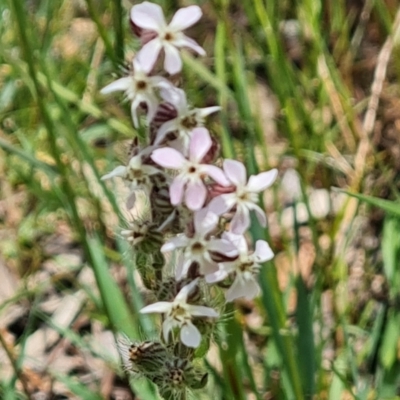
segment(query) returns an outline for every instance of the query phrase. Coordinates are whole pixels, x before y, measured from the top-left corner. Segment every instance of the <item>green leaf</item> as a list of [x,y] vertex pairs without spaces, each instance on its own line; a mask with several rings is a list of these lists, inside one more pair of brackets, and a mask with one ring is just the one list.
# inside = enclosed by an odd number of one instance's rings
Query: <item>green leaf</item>
[[352,197],[354,197],[360,200],[369,204],[380,208],[385,211],[398,217],[400,217],[400,203],[397,203],[389,200],[378,198],[371,196],[340,190],[341,191]]

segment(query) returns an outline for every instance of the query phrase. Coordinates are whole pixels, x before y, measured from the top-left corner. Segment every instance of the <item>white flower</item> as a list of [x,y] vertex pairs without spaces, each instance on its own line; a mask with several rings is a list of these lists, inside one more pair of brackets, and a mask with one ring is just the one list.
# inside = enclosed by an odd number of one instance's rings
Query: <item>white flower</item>
[[198,210],[203,207],[207,196],[207,189],[203,181],[206,176],[210,176],[215,181],[224,186],[228,186],[229,182],[221,169],[213,165],[200,163],[213,145],[209,134],[206,128],[201,127],[194,129],[191,137],[189,151],[188,159],[175,149],[168,147],[156,149],[151,156],[152,160],[159,165],[165,168],[173,169],[179,171],[178,175],[174,177],[170,187],[170,200],[172,205],[180,205],[185,194],[185,203],[190,210]]
[[201,55],[205,55],[205,51],[193,40],[182,33],[182,31],[195,24],[202,16],[202,12],[200,8],[194,5],[180,9],[176,12],[169,25],[167,25],[161,7],[159,5],[144,1],[146,2],[133,6],[131,10],[131,19],[135,25],[141,28],[156,32],[157,36],[144,45],[137,55],[139,58],[144,69],[148,72],[152,69],[162,48],[165,53],[164,69],[171,74],[179,72],[182,68],[182,62],[179,53],[178,48],[185,47],[189,47]]
[[225,160],[223,164],[223,169],[225,174],[232,184],[236,186],[236,190],[231,193],[223,194],[211,200],[209,207],[210,211],[220,215],[232,209],[236,206],[236,212],[231,222],[230,231],[236,234],[242,234],[247,230],[250,225],[250,210],[255,211],[257,218],[262,226],[266,226],[266,219],[265,212],[257,205],[259,193],[263,191],[270,186],[276,179],[278,171],[275,169],[255,175],[251,176],[246,184],[246,169],[242,163],[234,160]]
[[226,300],[230,302],[239,297],[244,297],[251,300],[259,294],[260,289],[257,278],[261,264],[272,259],[274,255],[268,243],[263,240],[257,240],[254,253],[250,254],[247,245],[245,237],[241,235],[236,235],[232,233],[225,232],[222,237],[229,240],[236,245],[235,246],[239,252],[239,259],[229,262],[224,262],[220,264],[221,269],[216,273],[206,276],[206,282],[211,283],[225,279],[228,275],[233,273],[235,275],[234,282],[225,294]]
[[128,209],[132,208],[135,200],[135,191],[142,190],[147,194],[151,192],[152,184],[150,178],[151,175],[159,174],[163,172],[153,166],[144,164],[142,163],[142,157],[152,151],[154,147],[148,147],[136,155],[131,158],[127,166],[117,166],[113,171],[101,177],[102,181],[116,177],[121,177],[130,190],[130,195],[128,201]]
[[205,275],[213,273],[218,270],[218,265],[213,260],[210,252],[214,252],[231,257],[238,255],[235,247],[228,239],[223,239],[209,238],[210,233],[215,229],[218,223],[219,219],[217,215],[209,211],[205,208],[194,213],[194,227],[195,231],[193,237],[189,237],[184,234],[181,234],[171,239],[162,246],[161,252],[170,252],[179,249],[183,249],[183,265],[179,268],[181,271],[179,278],[185,277],[190,266],[194,262],[198,262],[200,269],[200,273]]
[[159,102],[156,95],[155,89],[162,87],[166,90],[173,87],[171,83],[165,78],[157,76],[148,76],[137,58],[133,58],[133,71],[131,75],[126,77],[121,78],[104,87],[101,91],[102,94],[107,94],[116,91],[124,91],[128,99],[132,102],[131,107],[131,111],[133,122],[135,127],[139,126],[137,114],[137,109],[141,103],[145,103],[147,106],[147,122],[150,123],[156,112]]
[[168,342],[170,331],[176,327],[180,328],[180,339],[182,343],[188,347],[196,348],[200,345],[201,339],[200,333],[196,326],[192,322],[192,317],[210,317],[215,318],[219,316],[218,312],[211,308],[197,305],[192,305],[187,303],[187,298],[198,283],[198,279],[196,279],[182,288],[175,298],[173,302],[158,302],[143,308],[140,312],[143,313],[161,313],[166,315],[163,324],[163,335],[165,342]]
[[186,155],[187,150],[188,150],[191,133],[194,128],[203,126],[204,124],[205,117],[221,109],[217,106],[202,108],[190,108],[188,105],[185,92],[181,89],[176,88],[172,90],[161,90],[160,93],[162,98],[169,103],[173,105],[177,112],[177,117],[165,122],[158,130],[155,142],[156,145],[162,142],[168,133],[174,131],[178,131],[178,140],[181,145],[179,149]]

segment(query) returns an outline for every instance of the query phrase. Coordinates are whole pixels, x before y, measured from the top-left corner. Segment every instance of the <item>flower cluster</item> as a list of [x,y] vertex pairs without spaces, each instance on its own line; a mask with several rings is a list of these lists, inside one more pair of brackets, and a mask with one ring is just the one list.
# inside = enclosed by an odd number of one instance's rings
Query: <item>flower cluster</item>
[[157,384],[162,392],[169,393],[175,386],[166,382],[165,366],[163,359],[179,367],[171,382],[182,388],[182,379],[188,387],[203,386],[204,374],[191,374],[194,350],[202,344],[207,348],[214,325],[222,310],[222,305],[212,298],[210,289],[212,285],[224,290],[227,303],[241,297],[251,299],[259,294],[258,275],[261,264],[271,259],[274,254],[265,240],[257,240],[254,252],[249,249],[245,235],[250,226],[252,210],[262,226],[266,226],[266,214],[258,205],[259,195],[273,183],[277,175],[276,169],[248,177],[245,166],[239,161],[230,159],[220,160],[218,142],[205,126],[207,116],[218,111],[221,107],[196,108],[189,105],[184,91],[174,86],[168,79],[156,75],[155,71],[162,65],[167,73],[176,74],[181,71],[182,63],[179,50],[184,47],[194,50],[198,55],[205,55],[205,51],[193,40],[182,32],[197,22],[203,13],[197,5],[179,9],[167,25],[162,10],[159,6],[146,1],[132,7],[130,15],[133,30],[140,38],[142,45],[132,62],[132,72],[105,87],[102,92],[124,91],[131,104],[132,121],[135,127],[141,126],[140,112],[146,116],[145,123],[148,133],[141,143],[136,139],[127,165],[117,167],[102,179],[121,178],[129,188],[128,209],[135,205],[138,192],[144,193],[149,202],[145,220],[132,222],[122,233],[136,250],[136,264],[146,286],[154,295],[154,303],[142,308],[141,313],[159,313],[163,315],[161,342],[133,343],[125,353],[125,364],[128,369],[144,375]]

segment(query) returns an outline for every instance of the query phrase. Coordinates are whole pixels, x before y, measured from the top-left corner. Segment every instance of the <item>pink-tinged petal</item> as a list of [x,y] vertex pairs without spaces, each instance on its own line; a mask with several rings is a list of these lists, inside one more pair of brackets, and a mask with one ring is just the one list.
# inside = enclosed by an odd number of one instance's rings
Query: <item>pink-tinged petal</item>
[[238,276],[235,280],[232,285],[225,294],[226,300],[227,302],[231,302],[235,299],[242,297],[244,297],[248,299],[252,299],[258,295],[260,291],[260,289],[257,283],[254,279],[249,280],[245,280]]
[[181,204],[184,192],[184,188],[186,183],[186,181],[182,176],[178,175],[179,176],[175,177],[170,186],[169,192],[170,196],[170,200],[171,204],[175,206]]
[[230,224],[230,231],[236,234],[242,234],[249,228],[250,224],[250,219],[249,212],[248,208],[244,207],[238,206],[237,212],[235,214]]
[[228,160],[224,160],[223,164],[223,168],[225,173],[228,178],[233,184],[237,186],[242,187],[246,185],[246,177],[247,175],[246,170],[244,166],[241,162],[234,160],[226,159]]
[[173,328],[173,323],[171,323],[171,320],[167,318],[164,322],[162,326],[163,333],[163,337],[165,342],[168,343],[169,339],[169,333]]
[[152,304],[145,307],[140,310],[140,313],[164,313],[168,312],[171,308],[172,307],[172,303],[168,302],[158,302],[153,304]]
[[127,173],[127,167],[123,166],[119,166],[114,169],[114,170],[107,174],[101,177],[101,180],[105,180],[110,179],[114,177],[125,177]]
[[177,117],[173,119],[168,121],[163,124],[162,124],[157,133],[157,135],[155,141],[155,145],[157,145],[161,143],[165,138],[167,134],[167,133],[175,131],[179,128],[179,123]]
[[133,70],[135,74],[135,75],[139,73],[143,73],[143,67],[142,67],[138,58],[134,57],[132,61]]
[[208,206],[208,209],[218,215],[222,215],[228,211],[234,206],[236,202],[236,198],[235,194],[229,194],[224,194],[216,197],[211,200]]
[[276,169],[272,169],[272,170],[255,175],[250,176],[247,186],[247,190],[251,192],[259,192],[263,191],[273,184],[278,174],[278,170]]
[[186,302],[186,300],[188,296],[197,285],[199,279],[197,278],[191,282],[183,287],[176,296],[174,302]]
[[180,334],[180,339],[183,344],[188,347],[195,348],[196,348],[200,345],[201,341],[201,335],[197,328],[190,322],[186,323],[181,329]]
[[189,241],[187,237],[185,235],[181,235],[173,238],[172,238],[161,247],[161,252],[163,253],[172,251],[179,248],[186,247]]
[[174,15],[168,27],[171,30],[177,32],[182,31],[195,24],[201,18],[202,14],[202,10],[197,5],[194,5],[179,9]]
[[269,245],[266,241],[262,240],[258,240],[256,243],[255,250],[254,254],[256,262],[262,263],[271,260],[274,256],[274,254]]
[[226,177],[224,173],[221,169],[217,167],[212,165],[202,164],[201,167],[202,173],[203,171],[208,175],[212,178],[212,179],[218,183],[223,186],[230,186],[230,182],[229,181]]
[[217,252],[221,254],[229,254],[230,257],[234,257],[237,255],[237,251],[233,243],[227,240],[221,239],[214,239],[209,242],[207,248],[210,251]]
[[113,82],[101,89],[100,93],[104,94],[108,94],[117,91],[126,91],[132,84],[132,77],[123,77]]
[[174,90],[175,88],[168,79],[158,76],[152,76],[147,78],[153,87],[157,87],[163,90],[168,91]]
[[247,205],[249,209],[254,211],[259,222],[262,227],[264,227],[267,225],[267,221],[265,212],[257,205],[253,203],[248,203]]
[[162,47],[161,41],[157,37],[143,46],[141,50],[138,52],[136,57],[138,58],[144,71],[148,73],[151,71],[158,57],[160,51]]
[[178,113],[178,116],[182,116],[187,114],[189,110],[186,94],[184,90],[177,88],[175,88],[173,95],[171,91],[171,101],[173,97],[173,101],[170,102],[175,106],[175,107]]
[[208,152],[212,144],[212,141],[210,137],[209,133],[207,129],[203,127],[199,127],[192,130],[190,145],[189,150],[190,160],[194,162],[200,162]]
[[164,43],[165,58],[164,63],[164,68],[169,74],[173,75],[181,71],[182,67],[182,61],[180,56],[179,51],[176,47],[168,43]]
[[166,27],[164,16],[162,9],[159,5],[155,4],[146,1],[142,3],[134,6],[133,6],[130,13],[131,20],[135,23],[134,24],[141,28],[151,30],[158,32]]
[[219,317],[219,313],[213,309],[209,307],[196,305],[189,305],[188,309],[190,314],[193,316],[200,316],[216,318]]
[[[185,203],[189,209],[194,211],[198,210],[202,208],[205,202],[207,195],[207,190],[205,186],[202,181],[197,182],[191,182],[187,183],[185,195]],[[172,199],[171,202],[173,205]]]
[[170,88],[162,88],[160,91],[160,95],[163,100],[171,104],[176,108],[177,108],[177,103],[179,103],[181,95],[178,88],[174,87]]
[[203,275],[207,275],[212,274],[218,271],[218,264],[205,258],[203,258],[203,259],[200,266],[200,273]]
[[235,234],[231,232],[224,232],[222,236],[223,239],[226,239],[233,243],[233,244],[240,254],[247,254],[248,252],[248,248],[247,243],[245,237],[241,234]]
[[205,57],[206,53],[205,50],[194,40],[190,38],[183,34],[181,34],[179,38],[173,41],[173,44],[178,47],[185,47],[190,48],[200,55]]
[[215,213],[211,212],[206,208],[205,208],[196,212],[194,216],[194,223],[196,234],[202,237],[204,237],[208,234],[217,226],[219,218]]
[[186,164],[187,160],[183,156],[183,155],[176,150],[171,148],[165,147],[167,148],[162,148],[154,150],[151,156],[152,160],[159,165],[165,168],[174,169],[180,169]]
[[201,116],[201,117],[205,117],[220,110],[222,108],[219,106],[211,106],[213,107],[201,108],[196,109],[197,114]]
[[230,273],[235,271],[236,270],[238,265],[240,265],[240,260],[237,260],[233,261],[221,263],[220,264],[221,271],[223,271],[226,275],[226,276]]
[[214,273],[210,274],[209,274],[205,276],[205,281],[210,284],[224,280],[228,275],[227,271],[223,270],[220,270]]

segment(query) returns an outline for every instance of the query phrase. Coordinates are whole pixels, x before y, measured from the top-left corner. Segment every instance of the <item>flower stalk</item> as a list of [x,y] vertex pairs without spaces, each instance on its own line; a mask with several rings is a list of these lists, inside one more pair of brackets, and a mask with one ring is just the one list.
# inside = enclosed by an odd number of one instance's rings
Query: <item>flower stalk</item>
[[[220,158],[218,141],[206,127],[206,116],[218,111],[220,107],[197,108],[190,105],[184,90],[173,85],[158,68],[163,67],[168,74],[177,74],[183,69],[179,50],[185,47],[205,56],[205,51],[193,40],[182,32],[200,20],[202,12],[199,6],[188,6],[177,11],[168,25],[165,20],[161,7],[146,1],[132,7],[130,14],[132,28],[143,45],[132,61],[133,72],[107,85],[102,91],[104,95],[122,90],[131,103],[132,122],[135,128],[143,126],[142,112],[147,136],[139,143],[134,139],[129,162],[104,175],[102,179],[122,179],[129,189],[126,206],[129,210],[138,206],[137,198],[145,196],[147,204],[139,219],[130,222],[120,233],[131,245],[135,253],[136,267],[153,300],[140,312],[162,315],[159,340],[132,343],[128,340],[120,341],[119,348],[125,369],[129,372],[148,379],[157,386],[160,396],[165,399],[185,399],[189,392],[203,388],[207,383],[207,373],[201,365],[201,360],[214,337],[216,324],[225,307],[217,293],[224,291],[226,303],[241,297],[252,299],[259,294],[258,272],[262,263],[273,258],[273,252],[266,241],[258,240],[252,252],[247,242],[246,233],[250,226],[250,213],[254,212],[262,226],[266,224],[266,213],[257,205],[259,194],[273,184],[277,176],[276,169],[248,177],[245,167],[240,161]],[[216,162],[224,167],[219,169]]]

